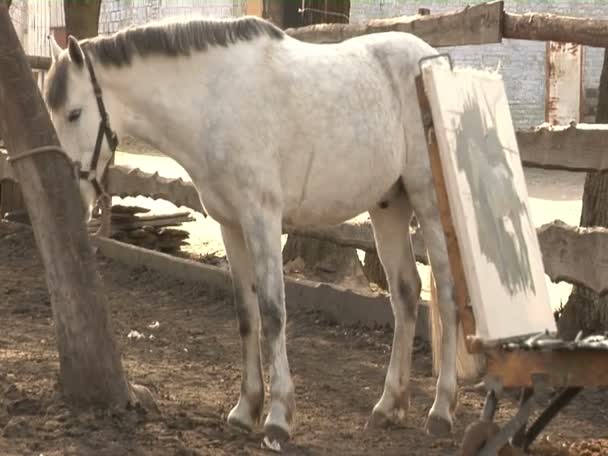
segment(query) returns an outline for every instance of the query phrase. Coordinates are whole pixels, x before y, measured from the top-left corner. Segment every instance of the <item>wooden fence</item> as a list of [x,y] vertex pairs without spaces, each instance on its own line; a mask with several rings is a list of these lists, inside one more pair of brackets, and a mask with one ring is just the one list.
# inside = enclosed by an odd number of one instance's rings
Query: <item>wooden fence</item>
[[[319,24],[285,31],[290,35],[301,40],[318,43],[332,43],[363,34],[391,31],[409,32],[417,35],[437,47],[497,43],[504,38],[564,42],[608,48],[608,20],[590,19],[532,13],[520,15],[504,12],[502,0],[466,8],[456,12],[375,20],[365,24]],[[579,172],[608,170],[608,125],[588,124],[574,124],[566,126],[542,126],[516,131],[523,166],[553,170],[558,169]],[[538,234],[546,272],[554,282],[562,281],[584,285],[600,293],[608,292],[608,248],[608,230],[599,227],[591,228],[572,227],[557,221],[538,228]],[[111,194],[123,197],[140,195],[164,199],[202,212],[198,195],[192,184],[178,179],[168,179],[161,176],[119,166],[109,168],[108,185]],[[340,245],[375,252],[372,228],[369,223],[345,223],[339,226],[313,229],[296,229],[286,225],[284,232],[334,242]],[[413,232],[415,256],[421,263],[428,263],[423,240],[418,232]],[[0,156],[0,180],[14,178],[7,162]],[[47,69],[51,61],[43,57],[30,57],[32,68]]]

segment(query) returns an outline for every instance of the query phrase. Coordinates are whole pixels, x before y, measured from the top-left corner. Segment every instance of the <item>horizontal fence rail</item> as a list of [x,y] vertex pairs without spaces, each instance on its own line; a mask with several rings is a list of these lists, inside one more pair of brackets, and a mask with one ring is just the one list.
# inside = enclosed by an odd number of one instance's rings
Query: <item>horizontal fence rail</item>
[[515,14],[504,11],[504,1],[498,1],[479,4],[452,12],[436,14],[409,16],[372,20],[364,24],[318,24],[285,30],[287,34],[302,41],[317,43],[336,43],[352,37],[373,33],[393,31],[408,32],[416,35],[436,47],[487,44],[498,43],[505,39],[512,39],[565,42],[604,48],[608,47],[608,20],[575,17],[545,13],[537,13]]
[[[572,227],[558,220],[537,229],[546,274],[555,282],[564,281],[572,284],[583,285],[601,294],[608,291],[608,229],[598,227],[590,228]],[[108,193],[117,196],[144,196],[156,199],[161,198],[180,206],[186,206],[197,211],[202,211],[202,207],[194,185],[181,179],[171,179],[139,170],[115,165],[109,168],[108,181]],[[296,228],[288,226],[283,227],[283,233],[304,236],[370,252],[375,252],[375,246],[372,225],[368,222],[358,223],[347,222],[339,225],[319,228]],[[420,230],[411,231],[414,251],[417,261],[428,265],[426,249]],[[7,162],[0,158],[0,179],[6,178],[14,179]]]

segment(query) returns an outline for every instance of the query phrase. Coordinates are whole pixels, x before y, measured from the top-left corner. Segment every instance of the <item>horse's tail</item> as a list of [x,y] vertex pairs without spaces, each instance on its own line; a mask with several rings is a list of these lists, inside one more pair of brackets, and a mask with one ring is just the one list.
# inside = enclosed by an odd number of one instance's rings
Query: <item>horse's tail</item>
[[[457,375],[460,380],[469,381],[479,380],[485,368],[484,359],[481,355],[472,355],[467,350],[461,325],[459,323],[457,334],[457,352],[456,363]],[[434,376],[438,374],[441,360],[442,325],[439,313],[436,286],[434,276],[431,271],[430,278],[430,310],[431,342],[432,349],[433,371]]]

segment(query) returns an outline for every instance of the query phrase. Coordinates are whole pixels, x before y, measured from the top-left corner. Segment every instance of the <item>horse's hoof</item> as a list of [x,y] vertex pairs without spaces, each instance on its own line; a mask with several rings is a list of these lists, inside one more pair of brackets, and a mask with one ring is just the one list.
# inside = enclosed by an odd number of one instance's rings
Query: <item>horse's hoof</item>
[[238,429],[248,433],[253,431],[254,426],[254,422],[249,418],[236,415],[238,414],[233,413],[234,409],[232,410],[228,416],[227,420],[228,424]]
[[272,406],[264,424],[263,430],[268,442],[275,442],[282,445],[290,439],[290,425],[288,420],[292,415],[292,413],[286,414],[286,407],[280,403],[274,403]]
[[277,442],[282,445],[287,442],[290,438],[290,434],[289,430],[280,426],[276,424],[269,424],[267,423],[264,427],[264,434],[270,442]]
[[425,427],[427,433],[435,437],[446,437],[451,433],[452,429],[452,425],[451,421],[443,417],[435,415],[430,415],[427,420]]
[[374,410],[370,416],[365,426],[365,429],[385,429],[398,424],[402,423],[405,419],[406,413],[404,409],[396,409],[389,415],[385,414],[385,413],[378,410]]
[[257,411],[261,412],[261,407],[256,407],[252,415],[250,406],[242,397],[235,407],[230,412],[228,416],[227,421],[230,425],[247,432],[250,432],[259,424],[261,413],[254,413]]
[[373,411],[368,420],[365,426],[365,430],[381,429],[385,429],[389,427],[391,423],[389,418],[383,412]]

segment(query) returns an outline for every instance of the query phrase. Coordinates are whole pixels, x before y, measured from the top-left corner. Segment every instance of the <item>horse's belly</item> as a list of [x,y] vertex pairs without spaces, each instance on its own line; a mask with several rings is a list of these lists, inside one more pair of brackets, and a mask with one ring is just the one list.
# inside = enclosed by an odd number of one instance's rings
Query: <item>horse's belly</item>
[[[320,166],[315,176],[303,176],[289,180],[285,188],[283,212],[285,223],[300,226],[323,225],[337,224],[363,213],[380,203],[400,177],[404,164],[385,155],[384,161],[380,160],[375,164],[369,164],[365,167],[359,166],[355,163],[347,164],[343,162],[344,169],[336,169],[328,164]],[[298,180],[304,180],[303,184],[298,184]]]

